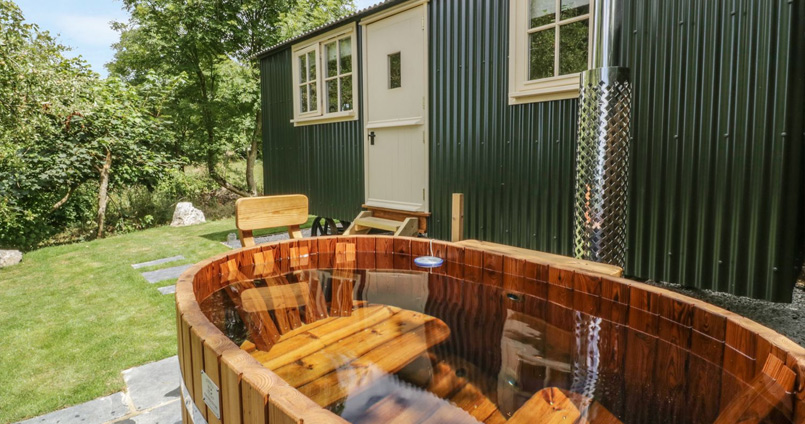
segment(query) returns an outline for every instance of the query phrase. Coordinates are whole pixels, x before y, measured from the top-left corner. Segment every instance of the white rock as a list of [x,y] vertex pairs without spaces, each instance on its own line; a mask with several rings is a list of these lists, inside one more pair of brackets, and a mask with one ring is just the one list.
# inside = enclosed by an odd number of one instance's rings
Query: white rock
[[15,265],[21,262],[23,256],[21,252],[17,250],[0,250],[0,268],[6,267],[10,266]]
[[204,223],[206,222],[205,217],[202,211],[196,208],[189,202],[179,202],[175,209],[171,225],[173,227],[177,227],[194,225]]

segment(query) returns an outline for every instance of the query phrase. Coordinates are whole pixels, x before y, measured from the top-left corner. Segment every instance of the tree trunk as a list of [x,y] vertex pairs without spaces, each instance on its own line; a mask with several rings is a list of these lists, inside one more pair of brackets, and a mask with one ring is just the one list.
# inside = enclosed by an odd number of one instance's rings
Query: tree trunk
[[241,188],[235,186],[229,182],[222,176],[218,172],[215,167],[216,163],[216,158],[214,154],[212,149],[208,149],[207,154],[207,164],[208,172],[211,178],[222,187],[242,197],[251,197],[250,193],[241,189]]
[[206,86],[206,77],[199,67],[196,71],[201,90],[201,110],[208,141],[207,146],[207,167],[210,178],[224,188],[242,197],[251,197],[250,193],[232,184],[219,174],[216,168],[215,141],[215,125],[210,108],[210,104]]
[[52,207],[51,212],[54,212],[64,205],[69,199],[72,193],[74,188],[72,186],[68,186],[67,192],[64,197],[55,204]]
[[107,149],[106,158],[104,164],[100,171],[100,180],[98,208],[98,212],[97,216],[98,226],[97,238],[103,238],[104,234],[105,216],[108,199],[108,189],[109,177],[112,160],[111,151]]
[[257,196],[257,188],[254,177],[254,170],[259,148],[260,141],[259,137],[261,133],[262,120],[261,119],[261,112],[258,110],[256,114],[255,123],[255,129],[252,135],[250,147],[248,152],[246,168],[246,173],[247,189],[252,196]]

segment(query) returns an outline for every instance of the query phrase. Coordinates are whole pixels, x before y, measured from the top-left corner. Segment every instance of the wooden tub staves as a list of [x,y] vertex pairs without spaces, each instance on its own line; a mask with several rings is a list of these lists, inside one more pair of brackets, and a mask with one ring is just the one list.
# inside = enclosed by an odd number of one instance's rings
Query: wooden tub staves
[[[178,279],[176,297],[178,351],[182,377],[183,423],[347,423],[342,418],[318,405],[332,404],[351,388],[336,385],[330,368],[339,367],[358,382],[377,365],[385,372],[394,372],[448,338],[459,343],[471,333],[483,343],[500,343],[504,327],[513,332],[525,321],[540,327],[545,334],[572,333],[574,312],[600,318],[600,326],[611,338],[600,342],[601,382],[615,378],[622,390],[593,400],[554,386],[538,391],[508,419],[516,423],[550,418],[569,423],[618,423],[616,416],[630,415],[629,421],[652,423],[659,415],[669,422],[782,422],[805,424],[805,349],[772,330],[730,312],[686,296],[625,279],[541,262],[539,256],[507,255],[495,249],[440,242],[429,243],[422,239],[360,236],[292,240],[233,251],[196,264]],[[417,279],[409,274],[414,257],[431,253],[448,261],[428,275],[432,298],[445,303],[428,303],[429,313],[443,319],[393,306],[369,305],[352,295],[361,282],[354,276],[359,269],[394,269],[394,295],[416,292]],[[448,386],[458,380],[457,371],[444,363],[433,369],[426,392],[475,398],[474,419],[490,423],[507,421],[494,404],[471,386]],[[237,346],[203,314],[200,304],[224,287],[233,302],[239,302],[241,319],[255,336]],[[308,368],[298,365],[326,347],[358,349],[367,358],[347,363]],[[394,316],[399,328],[371,346],[361,346],[359,339],[349,341],[349,328],[382,321]],[[485,323],[483,318],[499,312],[500,305],[490,302],[488,293],[505,293],[511,310],[538,306],[543,315],[535,318],[511,311],[506,323]],[[396,418],[413,422],[442,422],[461,410],[441,404],[414,417],[410,412]],[[472,308],[458,316],[450,299],[463,283]],[[331,269],[332,291],[329,303],[318,288],[316,269]],[[470,344],[456,347],[467,355],[485,354]],[[458,320],[460,315],[474,319],[480,327],[471,329]],[[511,359],[499,351],[491,361],[505,366]],[[441,277],[453,277],[436,292],[432,281]],[[567,362],[554,366],[558,373],[569,373]],[[265,288],[249,285],[256,277],[266,282]],[[385,423],[381,406],[370,412]],[[292,284],[282,277],[287,275],[296,276]],[[556,346],[569,352],[571,346]],[[420,307],[412,300],[410,309]],[[468,363],[461,370],[476,366]]]

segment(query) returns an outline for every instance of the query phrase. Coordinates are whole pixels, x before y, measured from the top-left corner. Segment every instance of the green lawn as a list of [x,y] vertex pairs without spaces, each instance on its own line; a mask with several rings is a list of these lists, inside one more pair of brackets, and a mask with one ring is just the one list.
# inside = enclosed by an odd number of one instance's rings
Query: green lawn
[[235,231],[233,218],[196,226],[180,228],[162,227],[91,242],[45,248],[26,254],[21,264],[0,271],[0,423],[12,422],[90,400],[124,389],[121,370],[176,355],[174,297],[161,295],[155,288],[175,283],[171,281],[149,284],[131,264],[183,254],[188,260],[160,267],[195,262],[227,250],[220,242],[226,240],[227,234]]

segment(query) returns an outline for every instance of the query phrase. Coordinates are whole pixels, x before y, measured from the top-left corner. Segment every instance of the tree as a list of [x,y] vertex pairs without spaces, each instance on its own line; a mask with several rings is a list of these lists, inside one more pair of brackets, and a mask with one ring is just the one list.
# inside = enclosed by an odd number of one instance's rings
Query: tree
[[[175,162],[168,157],[174,141],[171,132],[163,130],[169,118],[164,112],[164,105],[182,84],[181,78],[163,78],[143,72],[136,88],[115,78],[101,81],[82,59],[65,58],[66,49],[46,32],[39,31],[36,25],[25,22],[21,12],[13,2],[0,0],[0,91],[0,246],[33,247],[40,240],[64,228],[70,222],[64,210],[77,191],[97,190],[94,212],[98,228],[97,237],[103,237],[109,189],[140,183],[154,185],[165,169]],[[86,210],[89,202],[85,196],[76,208]]]
[[[310,31],[316,28],[341,18],[355,11],[355,6],[353,1],[334,0],[298,0],[293,8],[283,13],[280,18],[280,23],[273,40],[269,45],[275,44]],[[254,54],[263,48],[257,50],[253,50]]]
[[[160,118],[161,104],[153,102],[165,96],[150,97],[142,96],[137,90],[115,78],[110,78],[95,86],[93,107],[81,119],[80,126],[76,125],[66,128],[65,146],[71,151],[91,158],[87,172],[95,174],[99,182],[97,217],[97,238],[103,238],[105,228],[105,217],[108,200],[108,191],[111,180],[121,185],[130,185],[143,182],[154,184],[162,170],[170,166],[172,162],[165,153],[165,145],[169,144],[164,137],[163,122]],[[169,90],[170,85],[165,86],[157,85],[163,92]],[[145,85],[147,89],[155,85]],[[148,78],[153,82],[154,78]]]
[[83,61],[64,57],[66,49],[46,32],[40,31],[36,25],[25,22],[20,10],[12,1],[0,0],[0,102],[0,245],[29,246],[47,235],[49,228],[47,224],[53,213],[62,207],[72,192],[72,188],[62,179],[51,176],[55,171],[48,170],[43,176],[31,173],[31,166],[37,164],[26,160],[28,152],[42,145],[60,132],[57,116],[67,117],[79,105],[85,103],[90,95],[90,85],[98,78]]
[[[114,25],[121,33],[121,41],[117,44],[115,60],[108,66],[111,72],[136,85],[148,71],[167,76],[186,75],[187,84],[172,104],[176,138],[183,141],[182,150],[192,160],[206,164],[210,177],[223,187],[241,196],[257,195],[253,169],[260,149],[261,126],[257,63],[249,57],[265,48],[297,33],[340,17],[355,9],[352,0],[218,0],[214,1],[182,0],[123,0],[131,15],[130,22]],[[220,171],[218,165],[222,156],[230,151],[246,157],[246,187],[240,187],[228,180]]]
[[78,59],[67,58],[62,54],[68,49],[61,45],[46,32],[41,32],[35,24],[25,22],[20,10],[12,1],[0,0],[0,84],[0,140],[7,149],[0,151],[0,159],[8,156],[10,143],[23,141],[33,143],[50,129],[50,123],[45,112],[64,112],[85,99],[87,83],[98,77],[91,72],[87,64]]
[[[105,229],[105,219],[110,186],[125,186],[141,183],[154,185],[164,170],[173,164],[166,153],[170,141],[164,137],[163,120],[160,115],[161,107],[155,100],[165,96],[150,97],[115,78],[98,81],[91,87],[90,102],[83,103],[67,116],[49,115],[58,131],[42,142],[18,153],[20,161],[26,165],[16,174],[19,187],[31,186],[17,198],[29,206],[37,203],[38,188],[44,188],[59,184],[67,186],[66,195],[53,206],[51,210],[56,210],[68,201],[71,193],[78,187],[93,181],[97,181],[97,238],[103,238]],[[162,86],[156,91],[168,91],[172,85]],[[153,94],[153,85],[143,85],[151,89]]]
[[[355,10],[354,0],[297,0],[291,7],[277,8],[277,2],[261,0],[248,0],[241,3],[240,10],[235,14],[237,25],[232,27],[231,36],[232,44],[230,48],[241,67],[251,69],[245,74],[252,75],[252,90],[254,102],[252,132],[247,159],[247,183],[251,192],[256,193],[253,172],[261,141],[262,123],[259,94],[259,87],[256,83],[259,76],[259,63],[251,57],[268,47],[343,17]],[[276,13],[279,18],[278,22],[266,22],[264,17]]]
[[224,41],[229,36],[225,25],[234,23],[230,7],[223,1],[195,1],[167,0],[155,1],[127,0],[123,2],[132,15],[129,24],[118,24],[121,34],[121,42],[116,45],[117,52],[115,61],[109,66],[111,72],[130,78],[131,82],[136,83],[146,72],[153,71],[165,75],[186,75],[188,84],[183,87],[179,97],[173,105],[175,114],[185,116],[184,123],[190,124],[190,130],[183,133],[186,144],[183,149],[187,156],[197,161],[206,163],[210,177],[223,187],[242,196],[251,195],[248,191],[228,181],[220,172],[217,166],[218,159],[229,147],[218,135],[231,124],[232,119],[224,119],[223,112],[219,106],[221,80],[218,68],[228,60]]

